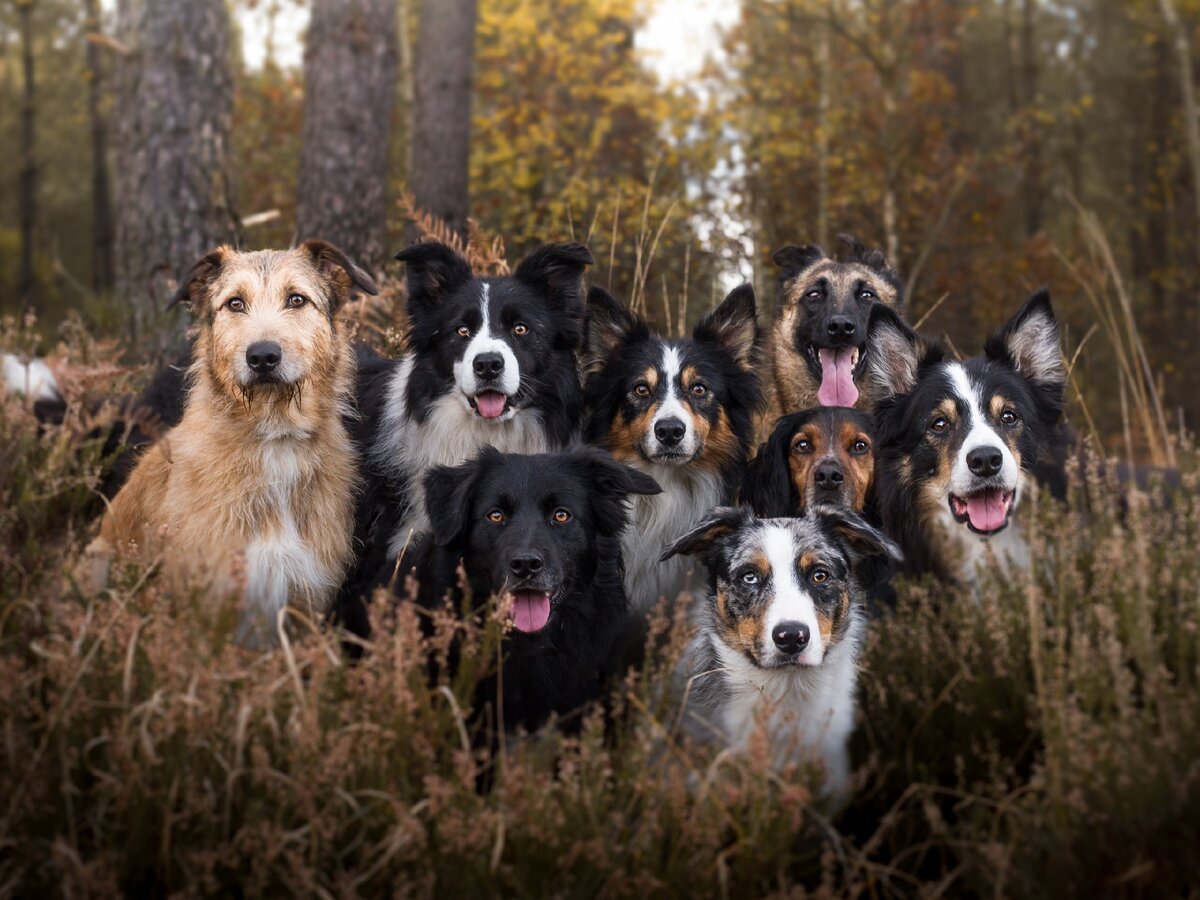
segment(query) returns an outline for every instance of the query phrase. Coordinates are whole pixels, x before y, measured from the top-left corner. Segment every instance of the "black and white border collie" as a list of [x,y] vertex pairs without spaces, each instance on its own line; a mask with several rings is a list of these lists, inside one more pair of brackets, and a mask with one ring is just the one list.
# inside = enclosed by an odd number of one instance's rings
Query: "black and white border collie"
[[1016,566],[1028,566],[1028,549],[1013,514],[1032,483],[1034,470],[1061,456],[1061,445],[1068,439],[1063,419],[1066,372],[1059,331],[1047,291],[1036,292],[1007,324],[987,338],[982,355],[960,362],[947,359],[940,347],[928,344],[888,311],[873,313],[870,339],[883,351],[869,358],[870,377],[889,397],[876,408],[877,492],[883,526],[902,546],[911,572],[933,571],[941,577],[966,582],[977,580],[977,566],[991,554]]
[[365,433],[360,432],[368,471],[365,517],[373,521],[373,540],[395,557],[413,534],[429,527],[422,495],[423,476],[432,466],[461,464],[489,445],[505,452],[536,453],[563,448],[576,436],[583,403],[576,359],[582,336],[581,274],[592,261],[591,251],[579,244],[549,244],[532,251],[509,277],[475,277],[467,260],[445,244],[430,242],[413,245],[395,256],[407,265],[408,351],[394,362],[360,350],[360,406]]
[[678,675],[677,692],[681,702],[683,732],[695,739],[744,751],[761,727],[766,727],[775,766],[808,761],[822,764],[830,793],[839,801],[847,794],[850,769],[848,741],[854,726],[858,659],[865,626],[863,610],[867,588],[859,574],[862,567],[899,559],[900,550],[892,541],[847,509],[817,506],[799,518],[756,519],[748,509],[719,508],[664,551],[664,559],[683,553],[700,556],[710,575],[710,591],[700,613],[697,633],[685,654]]
[[[474,615],[496,594],[511,626],[503,639],[501,671],[481,681],[477,689],[477,713],[491,706],[502,696],[505,727],[538,728],[553,712],[563,717],[599,696],[614,646],[623,631],[628,607],[623,588],[619,535],[627,522],[627,496],[654,494],[660,489],[652,478],[619,463],[596,448],[580,447],[563,453],[528,455],[503,454],[489,447],[463,466],[432,468],[425,478],[425,499],[433,531],[416,539],[399,564],[393,559],[377,574],[377,584],[404,583],[398,576],[412,572],[419,583],[419,602],[427,609],[441,608],[449,595],[460,616]],[[459,583],[460,565],[476,610],[462,609],[463,595]]]
[[754,291],[745,284],[733,290],[720,305],[700,318],[690,339],[670,339],[656,333],[640,318],[598,287],[588,293],[584,368],[585,372],[586,439],[610,451],[614,457],[652,476],[663,487],[662,495],[635,498],[630,525],[623,539],[627,591],[633,611],[644,615],[662,595],[671,601],[688,586],[689,562],[683,558],[659,561],[660,548],[714,507],[731,501],[752,441],[755,414],[761,403],[761,391],[753,363],[757,336]]

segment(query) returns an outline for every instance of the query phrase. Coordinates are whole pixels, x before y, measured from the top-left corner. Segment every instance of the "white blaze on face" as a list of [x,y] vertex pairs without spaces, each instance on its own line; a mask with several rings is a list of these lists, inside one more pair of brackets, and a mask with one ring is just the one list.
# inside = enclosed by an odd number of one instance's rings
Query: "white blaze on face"
[[808,627],[810,635],[809,643],[796,659],[802,665],[820,665],[825,651],[814,602],[797,577],[797,561],[798,551],[791,530],[777,525],[765,525],[762,532],[762,549],[771,568],[771,583],[772,597],[764,621],[763,645],[766,663],[783,662],[787,657],[778,651],[772,637],[776,627],[785,622],[800,622]]
[[[692,416],[688,407],[681,401],[679,380],[682,367],[677,348],[664,345],[660,366],[666,391],[651,422],[647,433],[643,438],[647,456],[653,459],[664,453],[678,454],[686,462],[697,453],[697,437]],[[655,428],[659,423],[673,418],[683,423],[685,431],[681,441],[674,445],[664,445],[656,435]]]
[[1007,443],[995,429],[985,411],[980,391],[970,380],[964,367],[959,363],[947,363],[945,368],[955,395],[966,406],[968,418],[962,425],[969,429],[954,459],[950,482],[950,492],[958,496],[965,496],[978,489],[978,479],[970,470],[967,461],[968,454],[978,447],[994,447],[1000,451],[1003,461],[997,480],[1003,490],[1012,491],[1017,487],[1020,469]]
[[481,354],[498,353],[503,360],[503,371],[498,380],[486,386],[486,390],[495,390],[510,398],[517,393],[520,385],[520,375],[519,364],[510,346],[493,331],[490,313],[489,285],[483,284],[479,303],[482,323],[467,345],[463,354],[454,364],[453,369],[456,385],[464,398],[473,398],[479,393],[482,385],[474,370],[474,362]]

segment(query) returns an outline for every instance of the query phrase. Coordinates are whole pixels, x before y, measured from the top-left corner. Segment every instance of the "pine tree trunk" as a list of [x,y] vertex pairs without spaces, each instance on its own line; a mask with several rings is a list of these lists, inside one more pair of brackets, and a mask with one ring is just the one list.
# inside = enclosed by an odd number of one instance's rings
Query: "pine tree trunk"
[[36,141],[35,128],[35,73],[32,28],[33,0],[21,0],[17,4],[22,47],[24,94],[21,115],[21,160],[18,196],[20,235],[20,265],[18,283],[18,297],[23,306],[33,300],[34,282],[34,247],[36,216],[37,166],[35,156]]
[[412,142],[412,163],[409,182],[417,208],[436,216],[461,233],[465,228],[468,211],[468,154],[471,123],[471,105],[476,13],[476,0],[424,0],[420,14],[418,43],[416,48]]
[[1043,188],[1041,127],[1036,118],[1036,110],[1038,87],[1038,70],[1035,28],[1035,0],[1023,0],[1020,44],[1021,48],[1021,71],[1020,76],[1022,112],[1027,137],[1025,150],[1026,158],[1021,191],[1024,210],[1024,229],[1026,237],[1031,237],[1040,231],[1042,226],[1042,200]]
[[[177,281],[192,262],[216,244],[234,238],[226,170],[232,109],[231,44],[230,25],[225,0],[124,0],[119,4],[118,37],[133,52],[121,59],[118,77],[115,268],[118,293],[132,306],[134,337],[146,337],[157,321]],[[160,348],[175,335],[165,335],[151,346]]]
[[321,238],[339,245],[354,258],[374,267],[385,259],[389,138],[397,76],[397,0],[313,0],[305,59],[305,99],[296,223],[297,239]]
[[98,0],[86,0],[87,30],[89,37],[86,49],[86,64],[88,84],[87,102],[91,133],[92,155],[92,271],[91,286],[95,292],[105,292],[113,288],[113,243],[112,214],[108,168],[108,145],[106,121],[101,107],[102,77],[99,46],[90,36],[99,36],[100,30]]
[[1193,63],[1187,26],[1180,18],[1172,0],[1159,0],[1159,6],[1177,56],[1180,93],[1182,98],[1189,159],[1192,177],[1193,200],[1195,205],[1196,227],[1200,231],[1200,129],[1193,77]]

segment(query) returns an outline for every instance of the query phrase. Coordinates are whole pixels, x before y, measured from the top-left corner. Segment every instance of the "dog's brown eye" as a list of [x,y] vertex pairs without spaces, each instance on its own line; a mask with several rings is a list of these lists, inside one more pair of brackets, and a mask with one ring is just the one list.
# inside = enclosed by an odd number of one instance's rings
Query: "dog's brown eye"
[[471,336],[471,332],[469,326],[462,325],[457,328],[456,333],[461,337],[467,338]]
[[810,577],[813,583],[817,584],[821,584],[827,581],[830,577],[828,571],[818,568],[813,571]]
[[1018,420],[1018,415],[1011,409],[1006,409],[1002,411],[1000,418],[1001,423],[1005,425],[1014,425]]
[[822,293],[819,289],[815,289],[808,292],[807,298],[816,300],[821,299]]
[[650,390],[648,385],[644,382],[640,382],[635,385],[633,391],[636,396],[641,397],[646,397],[650,395]]
[[859,294],[860,298],[866,300],[873,299],[875,295],[871,290],[867,289],[862,289]]
[[487,519],[494,524],[502,524],[505,520],[505,515],[500,509],[494,509],[487,513]]
[[812,446],[810,441],[806,439],[800,439],[794,444],[793,451],[796,453],[806,454],[812,452]]
[[947,419],[943,417],[938,417],[931,422],[929,426],[929,430],[938,434],[944,433],[949,427],[949,423]]
[[303,307],[308,302],[306,298],[299,294],[292,294],[287,297],[287,307],[293,309]]
[[691,392],[694,396],[701,397],[706,395],[708,391],[707,387],[703,384],[697,383],[691,387]]
[[514,334],[519,336],[527,334],[529,330],[528,326],[524,322],[519,322],[514,325],[512,330]]
[[239,313],[245,311],[245,304],[243,299],[239,297],[234,297],[227,300],[226,307],[231,311]]
[[861,455],[865,453],[869,450],[868,444],[862,440],[856,440],[851,446],[851,453],[855,455]]
[[560,524],[568,522],[572,517],[570,512],[563,508],[558,508],[553,515],[553,519],[555,522]]

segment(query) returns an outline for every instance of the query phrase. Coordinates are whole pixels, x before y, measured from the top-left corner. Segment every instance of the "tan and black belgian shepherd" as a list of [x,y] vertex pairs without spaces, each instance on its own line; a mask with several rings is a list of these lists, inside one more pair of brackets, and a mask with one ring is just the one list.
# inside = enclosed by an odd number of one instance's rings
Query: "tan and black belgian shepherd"
[[146,452],[104,516],[99,535],[87,551],[87,574],[93,585],[107,581],[108,564],[114,554],[161,555],[165,574],[182,584],[202,580],[214,595],[236,594],[242,602],[237,638],[243,645],[262,645],[274,639],[282,611],[290,606],[314,619],[328,610],[352,557],[353,508],[357,479],[356,455],[343,420],[353,409],[355,354],[339,326],[337,311],[356,289],[376,294],[373,278],[329,243],[312,239],[292,250],[241,252],[221,246],[196,262],[173,300],[186,303],[198,320],[198,335],[189,372],[190,389],[182,421]]

